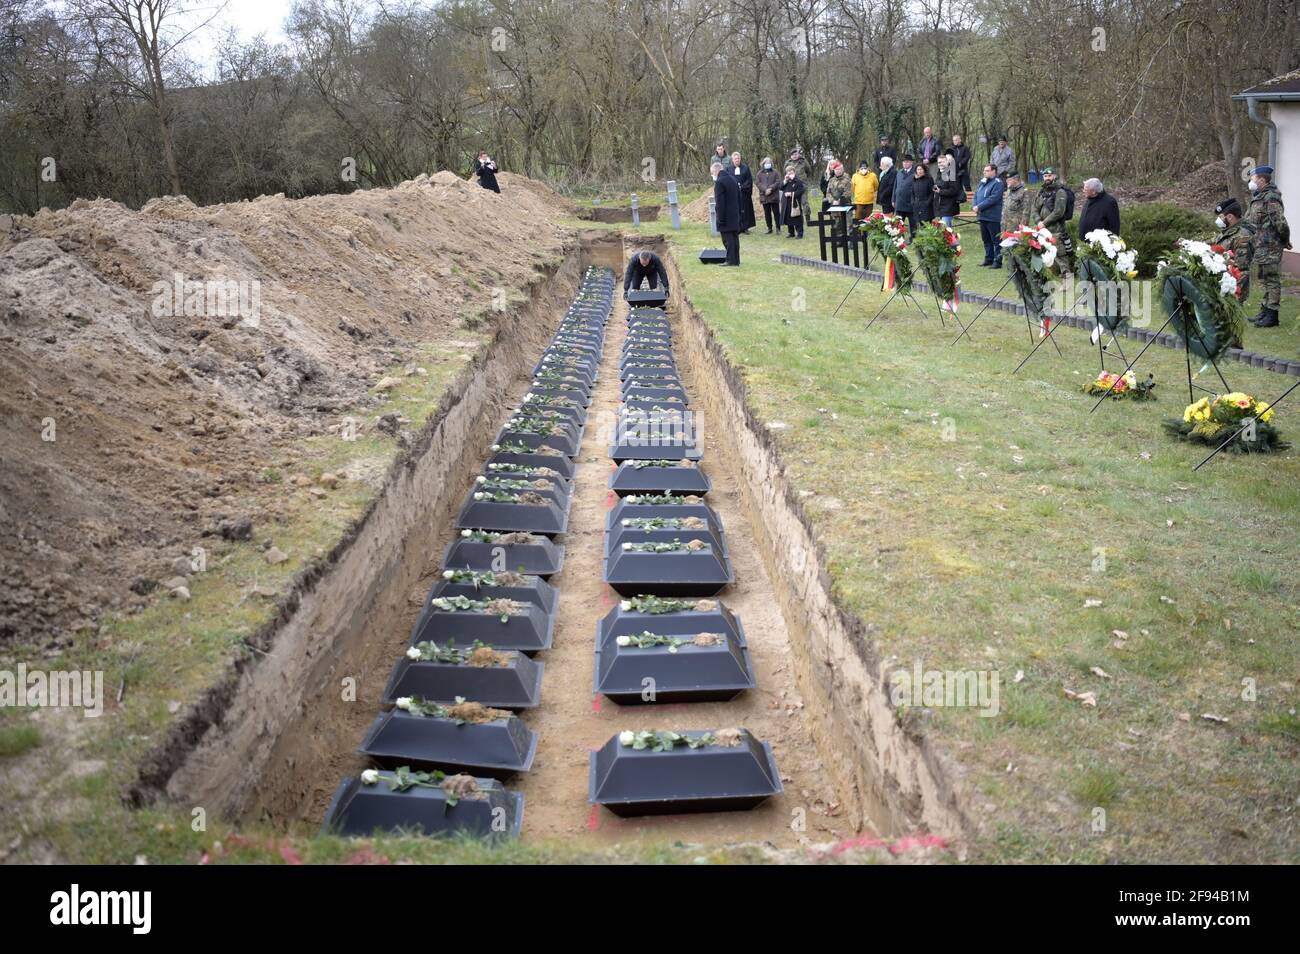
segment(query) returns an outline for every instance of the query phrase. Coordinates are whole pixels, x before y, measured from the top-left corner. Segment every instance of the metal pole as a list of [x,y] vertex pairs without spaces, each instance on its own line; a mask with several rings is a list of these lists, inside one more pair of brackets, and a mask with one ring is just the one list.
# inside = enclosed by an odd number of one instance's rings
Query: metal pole
[[710,196],[708,204],[710,223],[710,231],[712,235],[720,235],[717,226],[716,200],[714,196]]
[[632,223],[634,227],[640,227],[639,206],[639,200],[636,193],[631,193],[631,203]]
[[675,180],[669,180],[667,183],[667,191],[671,220],[671,225],[674,230],[680,230],[681,226],[679,209],[677,184]]

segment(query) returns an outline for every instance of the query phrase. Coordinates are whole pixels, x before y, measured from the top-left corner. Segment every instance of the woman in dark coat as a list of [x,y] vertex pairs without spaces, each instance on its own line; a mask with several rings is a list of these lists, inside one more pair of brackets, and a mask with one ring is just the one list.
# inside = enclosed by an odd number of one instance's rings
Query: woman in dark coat
[[478,179],[481,186],[499,194],[500,190],[496,177],[497,165],[490,158],[487,152],[483,150],[476,159],[474,167],[474,174]]
[[798,176],[795,168],[791,167],[786,170],[784,181],[780,184],[782,221],[786,224],[788,237],[803,238],[804,232],[805,206],[803,200],[806,188]]
[[763,207],[768,234],[779,228],[781,221],[779,206],[782,175],[775,167],[773,160],[766,156],[762,161],[756,180],[760,202]]
[[753,200],[753,189],[754,181],[750,168],[741,159],[740,153],[736,152],[731,155],[731,173],[737,181],[740,190],[741,232],[747,232],[756,225],[756,217]]
[[919,225],[929,222],[934,219],[934,181],[928,174],[925,164],[918,161],[913,168],[914,177],[912,182],[913,222]]
[[944,156],[945,162],[941,162],[939,179],[934,187],[936,198],[936,212],[946,225],[952,226],[954,217],[959,214],[964,192],[954,170],[954,159],[950,156]]

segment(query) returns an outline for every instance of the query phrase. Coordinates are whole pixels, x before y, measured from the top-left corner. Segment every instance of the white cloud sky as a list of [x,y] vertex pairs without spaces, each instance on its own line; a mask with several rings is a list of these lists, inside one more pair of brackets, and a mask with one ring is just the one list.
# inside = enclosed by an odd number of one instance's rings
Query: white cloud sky
[[[227,0],[216,20],[193,37],[188,44],[188,54],[205,66],[210,66],[215,55],[215,46],[217,38],[227,26],[235,28],[242,40],[249,40],[263,33],[269,42],[284,42],[283,23],[292,6],[292,0]],[[220,0],[209,0],[194,7],[194,22],[201,22],[221,6]]]

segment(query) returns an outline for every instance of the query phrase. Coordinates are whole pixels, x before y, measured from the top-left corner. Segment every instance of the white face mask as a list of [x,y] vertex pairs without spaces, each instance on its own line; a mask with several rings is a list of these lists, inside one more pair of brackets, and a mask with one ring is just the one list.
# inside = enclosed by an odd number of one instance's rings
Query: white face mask
[[764,165],[764,169],[767,170],[771,170],[774,166],[770,163],[765,163]]
[[1217,228],[1222,229],[1226,227],[1226,221],[1221,217],[1216,217],[1215,224]]
[[1259,185],[1255,179],[1251,179],[1248,185],[1249,190],[1252,192],[1258,191]]

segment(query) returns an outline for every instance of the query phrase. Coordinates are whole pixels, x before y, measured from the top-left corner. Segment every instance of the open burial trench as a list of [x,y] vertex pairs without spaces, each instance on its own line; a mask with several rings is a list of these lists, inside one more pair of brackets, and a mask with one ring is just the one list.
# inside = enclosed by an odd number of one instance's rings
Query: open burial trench
[[[706,499],[724,528],[734,579],[717,597],[743,624],[755,686],[725,701],[620,705],[593,691],[594,648],[599,624],[620,602],[601,576],[607,519],[618,498],[610,489],[610,439],[621,398],[619,362],[628,329],[628,307],[615,295],[568,500],[563,567],[548,580],[558,594],[552,644],[535,658],[544,665],[539,703],[518,713],[537,741],[529,769],[508,779],[507,788],[524,796],[522,836],[614,842],[640,837],[707,843],[765,842],[781,847],[846,837],[867,828],[896,834],[922,827],[954,835],[964,826],[957,799],[938,757],[896,724],[860,625],[835,606],[815,543],[762,428],[745,405],[743,384],[690,304],[671,257],[663,253],[673,275],[672,349],[703,438],[701,465],[713,483]],[[430,588],[441,581],[441,563],[467,492],[487,463],[494,434],[531,387],[533,369],[588,266],[611,268],[620,279],[627,252],[618,236],[583,232],[578,249],[534,290],[531,302],[501,325],[491,346],[458,380],[349,540],[340,545],[327,568],[301,584],[279,619],[260,636],[254,654],[199,700],[143,769],[134,797],[145,802],[163,792],[173,801],[234,817],[306,829],[318,827],[340,782],[371,766],[357,750],[384,705],[386,682],[406,650]],[[625,730],[716,730],[739,726],[771,747],[784,791],[750,811],[620,817],[588,802],[591,754]]]

